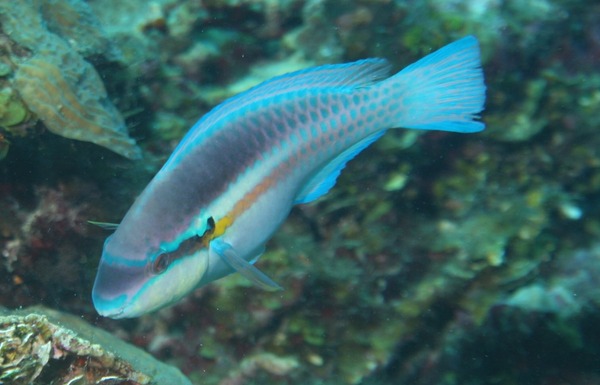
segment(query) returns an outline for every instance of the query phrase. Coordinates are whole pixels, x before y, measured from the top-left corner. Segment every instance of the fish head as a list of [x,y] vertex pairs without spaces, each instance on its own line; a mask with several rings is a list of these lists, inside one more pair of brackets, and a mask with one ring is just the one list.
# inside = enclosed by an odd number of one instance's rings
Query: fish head
[[92,293],[94,306],[100,315],[112,318],[133,318],[153,311],[176,302],[196,287],[208,270],[209,253],[206,240],[193,234],[178,241],[157,241],[158,237],[144,236],[122,222],[114,234],[106,238]]

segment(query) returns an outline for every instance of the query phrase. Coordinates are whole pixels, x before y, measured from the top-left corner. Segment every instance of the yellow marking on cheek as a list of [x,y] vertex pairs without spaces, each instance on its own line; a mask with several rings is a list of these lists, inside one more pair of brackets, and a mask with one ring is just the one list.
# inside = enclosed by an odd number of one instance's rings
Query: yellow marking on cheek
[[215,226],[211,239],[215,238],[223,234],[227,228],[233,224],[233,219],[229,216],[225,216],[217,222],[216,222]]
[[233,219],[229,216],[225,216],[215,223],[213,228],[209,229],[202,235],[201,240],[203,246],[207,247],[211,240],[218,237],[222,235],[228,227],[232,225]]

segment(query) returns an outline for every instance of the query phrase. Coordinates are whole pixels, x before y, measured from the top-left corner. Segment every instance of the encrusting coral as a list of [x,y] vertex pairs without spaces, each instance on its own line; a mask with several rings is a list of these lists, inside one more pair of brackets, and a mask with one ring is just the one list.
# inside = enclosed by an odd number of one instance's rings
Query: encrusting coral
[[0,383],[13,385],[58,383],[67,384],[101,384],[132,385],[159,384],[190,385],[189,381],[177,370],[155,360],[148,354],[119,340],[115,337],[101,330],[93,328],[77,317],[38,307],[21,311],[11,312],[0,310]]

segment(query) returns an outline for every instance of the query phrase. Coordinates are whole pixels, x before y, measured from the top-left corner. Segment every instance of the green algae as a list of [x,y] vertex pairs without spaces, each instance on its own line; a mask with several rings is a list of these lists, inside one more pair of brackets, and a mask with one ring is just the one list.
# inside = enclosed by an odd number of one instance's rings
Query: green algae
[[7,87],[0,89],[0,126],[10,131],[10,127],[24,122],[28,118],[29,114],[27,107],[22,102],[18,96],[17,96],[12,88]]

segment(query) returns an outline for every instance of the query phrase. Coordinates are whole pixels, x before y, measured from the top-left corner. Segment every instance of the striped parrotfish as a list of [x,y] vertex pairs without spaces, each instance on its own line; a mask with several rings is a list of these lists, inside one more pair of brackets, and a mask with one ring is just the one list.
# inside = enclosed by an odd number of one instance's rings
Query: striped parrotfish
[[254,265],[263,251],[266,243],[286,218],[294,205],[311,202],[327,193],[334,185],[345,164],[391,128],[405,128],[469,133],[484,130],[484,124],[476,119],[484,107],[485,88],[477,39],[468,35],[432,53],[394,75],[389,76],[390,65],[383,59],[367,59],[345,64],[325,65],[278,76],[227,100],[200,119],[185,136],[165,164],[136,200],[112,235],[106,239],[93,290],[93,302],[99,314],[114,318],[135,317],[173,303],[193,289],[237,271],[266,289],[280,289],[278,285]]

